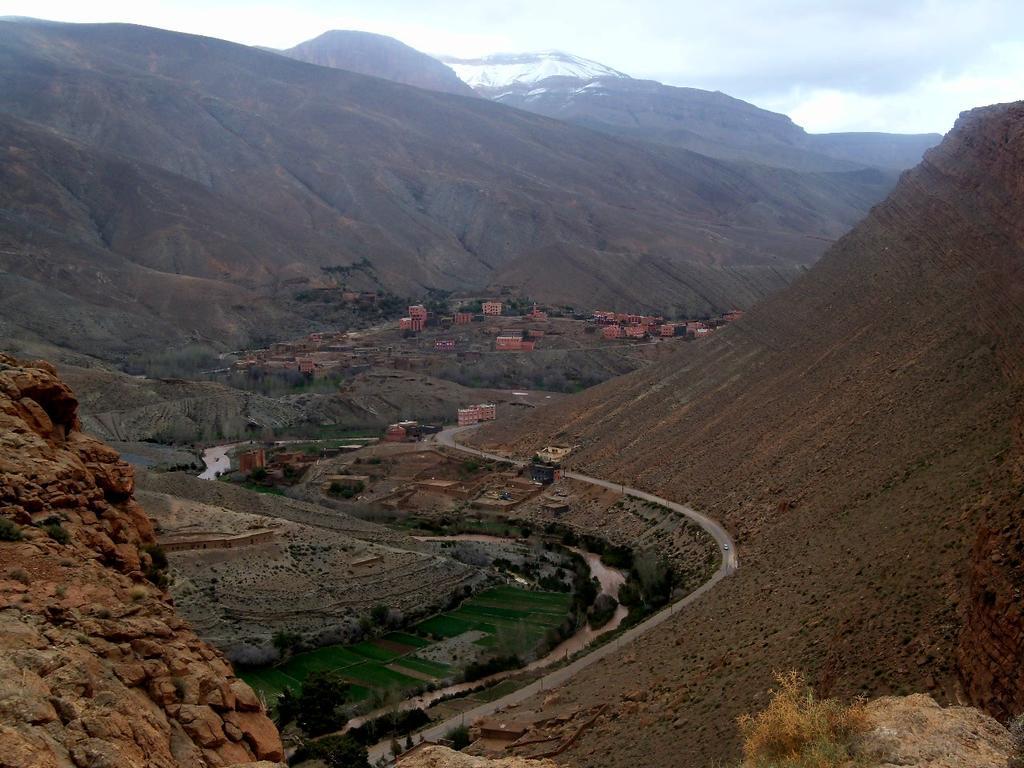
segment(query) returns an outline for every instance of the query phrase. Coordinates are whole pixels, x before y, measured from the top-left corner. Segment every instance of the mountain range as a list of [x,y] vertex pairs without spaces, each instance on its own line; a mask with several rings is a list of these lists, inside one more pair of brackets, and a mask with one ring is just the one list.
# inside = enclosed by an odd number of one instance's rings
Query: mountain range
[[296,296],[311,288],[336,286],[343,272],[349,285],[417,297],[430,290],[526,289],[537,300],[589,305],[595,302],[688,315],[747,305],[792,279],[890,190],[894,175],[878,168],[811,173],[719,159],[659,144],[626,140],[490,102],[415,88],[223,41],[129,25],[0,21],[0,129],[3,133],[0,199],[0,327],[5,337],[122,360],[157,345],[174,346],[197,340],[231,346],[301,331],[316,323]]
[[801,170],[846,170],[867,166],[899,170],[915,165],[925,150],[939,142],[939,134],[906,135],[877,133],[808,134],[786,116],[765,110],[720,92],[670,86],[651,80],[633,78],[601,63],[557,51],[544,51],[535,53],[499,54],[473,59],[440,57],[462,80],[482,96],[507,105],[616,135],[690,149],[713,157],[745,160]]

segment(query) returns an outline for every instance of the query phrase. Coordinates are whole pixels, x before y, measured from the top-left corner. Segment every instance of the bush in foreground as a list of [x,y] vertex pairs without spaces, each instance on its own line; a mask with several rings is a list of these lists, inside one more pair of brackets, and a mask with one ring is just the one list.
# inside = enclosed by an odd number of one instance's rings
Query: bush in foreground
[[330,768],[369,768],[368,754],[366,747],[358,743],[348,735],[329,736],[319,740],[307,743],[300,747],[289,762],[293,765],[309,760],[320,760]]
[[797,672],[776,675],[778,689],[773,691],[771,701],[763,711],[755,715],[744,715],[737,721],[743,738],[744,768],[828,768],[848,764],[850,759],[849,746],[853,737],[865,730],[868,721],[862,700],[847,706],[833,699],[818,699]]
[[471,742],[470,735],[468,727],[464,725],[460,725],[452,728],[445,733],[443,738],[451,743],[451,748],[457,750],[461,750],[468,746]]
[[0,518],[0,541],[16,542],[22,540],[22,534],[19,526],[12,521],[6,518]]

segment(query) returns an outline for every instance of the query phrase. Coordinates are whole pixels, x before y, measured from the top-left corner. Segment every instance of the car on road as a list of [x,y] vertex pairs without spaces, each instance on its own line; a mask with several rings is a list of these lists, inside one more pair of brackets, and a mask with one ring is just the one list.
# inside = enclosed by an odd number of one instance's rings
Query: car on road
[[723,550],[724,550],[728,551],[730,548],[729,544],[725,543],[727,544],[723,544]]

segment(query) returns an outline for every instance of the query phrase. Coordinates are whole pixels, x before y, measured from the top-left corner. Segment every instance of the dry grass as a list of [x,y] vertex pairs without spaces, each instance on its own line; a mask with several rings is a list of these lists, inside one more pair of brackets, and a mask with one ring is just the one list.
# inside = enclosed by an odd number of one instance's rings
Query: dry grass
[[797,672],[776,675],[778,689],[772,691],[772,699],[764,710],[755,715],[743,715],[737,721],[743,738],[744,768],[832,768],[850,763],[849,744],[852,737],[866,729],[867,720],[863,701],[847,705],[833,699],[818,699]]

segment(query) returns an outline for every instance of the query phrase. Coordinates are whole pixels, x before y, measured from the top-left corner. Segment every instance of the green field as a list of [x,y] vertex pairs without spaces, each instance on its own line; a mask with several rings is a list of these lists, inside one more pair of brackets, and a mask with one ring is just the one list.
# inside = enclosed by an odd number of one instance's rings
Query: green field
[[562,622],[571,605],[571,595],[562,593],[531,592],[514,587],[500,587],[487,590],[465,601],[459,608],[427,619],[413,626],[406,632],[391,632],[380,639],[409,649],[404,655],[399,649],[385,647],[372,639],[348,646],[330,646],[299,654],[275,667],[244,672],[241,676],[272,705],[286,687],[297,692],[306,676],[316,672],[330,672],[351,683],[353,700],[365,698],[373,690],[391,689],[408,690],[422,686],[426,681],[400,671],[429,675],[435,683],[454,678],[459,671],[447,665],[417,657],[416,652],[436,642],[472,631],[484,632],[484,636],[474,641],[478,646],[523,654],[532,650],[548,631]]
[[414,635],[402,632],[392,632],[384,636],[384,640],[416,648],[420,648],[430,645],[430,641],[424,638]]

